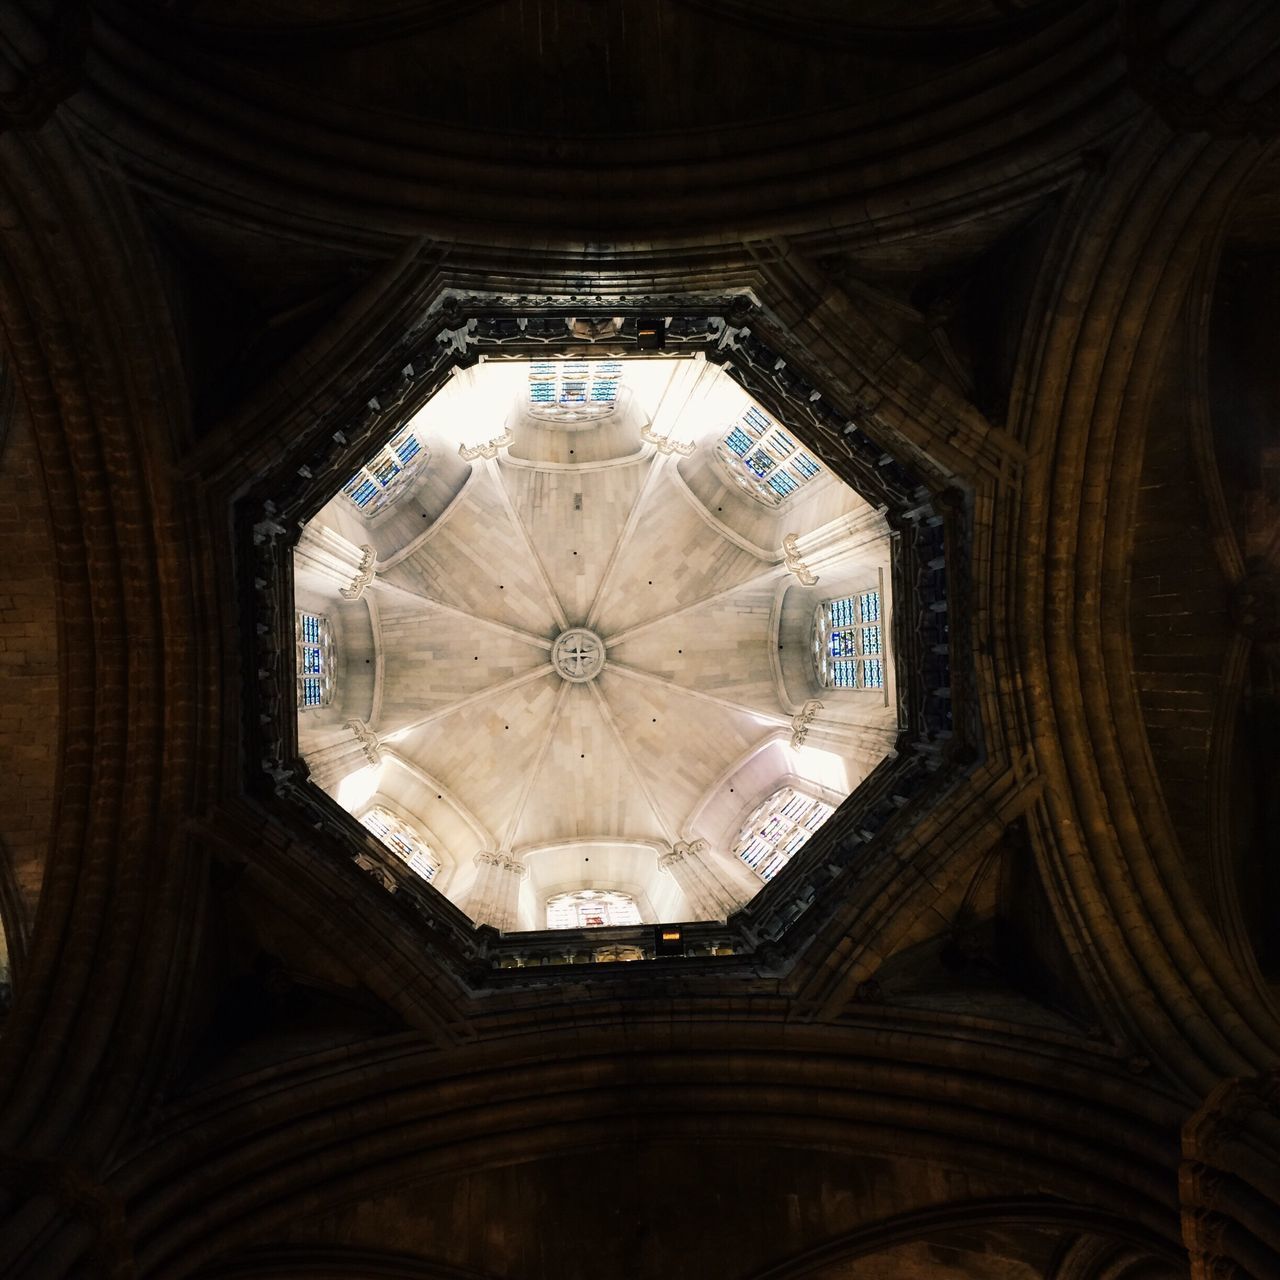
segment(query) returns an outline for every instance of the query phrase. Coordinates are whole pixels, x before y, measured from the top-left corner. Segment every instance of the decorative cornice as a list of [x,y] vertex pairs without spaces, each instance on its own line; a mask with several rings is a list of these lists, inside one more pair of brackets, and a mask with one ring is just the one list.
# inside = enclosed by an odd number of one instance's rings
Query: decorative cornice
[[359,600],[376,575],[376,550],[365,543],[361,548],[362,556],[358,569],[349,586],[340,588],[340,594],[345,600],[354,601]]
[[685,457],[691,456],[695,452],[696,446],[693,442],[672,441],[669,436],[659,435],[653,431],[651,425],[646,423],[641,429],[640,434],[642,440],[655,446],[659,453],[666,455],[676,454]]
[[798,548],[798,535],[793,533],[785,535],[782,541],[782,548],[786,569],[794,574],[802,585],[809,586],[816,585],[819,579],[802,558]]
[[824,706],[820,700],[810,699],[803,704],[801,711],[792,718],[792,730],[791,745],[793,749],[798,749],[803,746],[806,740],[810,726]]

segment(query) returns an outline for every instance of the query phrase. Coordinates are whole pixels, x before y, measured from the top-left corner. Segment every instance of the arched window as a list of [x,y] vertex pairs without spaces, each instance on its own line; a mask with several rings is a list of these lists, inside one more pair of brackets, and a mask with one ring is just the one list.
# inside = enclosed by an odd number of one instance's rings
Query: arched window
[[408,823],[384,807],[376,806],[362,816],[361,823],[394,852],[413,870],[429,883],[437,873],[439,866],[431,849],[416,830]]
[[297,626],[296,631],[297,645],[296,652],[298,708],[304,710],[326,706],[332,701],[335,683],[335,663],[333,637],[328,617],[300,611],[296,616]]
[[884,636],[880,614],[880,590],[874,586],[865,590],[820,604],[813,625],[813,653],[819,681],[830,689],[884,689]]
[[731,428],[718,448],[718,455],[738,484],[753,496],[772,505],[779,505],[821,473],[822,467],[758,406],[750,405]]
[[639,911],[633,896],[620,892],[589,889],[558,894],[548,899],[546,905],[546,928],[551,929],[632,925],[642,923]]
[[615,408],[622,374],[622,362],[617,360],[594,360],[569,359],[532,361],[529,367],[529,402],[531,415],[542,419],[570,422],[605,416]]
[[343,493],[364,515],[369,516],[386,506],[393,500],[393,490],[398,490],[397,496],[405,492],[404,484],[408,477],[423,468],[428,460],[429,454],[412,430],[406,428],[380,449],[343,487]]
[[788,786],[777,791],[754,811],[741,830],[733,852],[765,881],[771,879],[794,855],[835,810],[833,806]]

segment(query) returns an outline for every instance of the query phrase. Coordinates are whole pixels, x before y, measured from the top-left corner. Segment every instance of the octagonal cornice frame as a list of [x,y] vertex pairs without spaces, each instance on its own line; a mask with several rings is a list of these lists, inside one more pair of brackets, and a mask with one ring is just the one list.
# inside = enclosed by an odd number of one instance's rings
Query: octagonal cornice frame
[[[725,925],[693,925],[688,932],[693,953],[722,953],[715,968],[790,970],[804,948],[794,923],[804,916],[806,929],[830,916],[841,887],[865,876],[868,860],[883,860],[894,834],[910,824],[913,813],[981,755],[982,725],[972,713],[971,678],[952,679],[953,666],[966,670],[967,638],[963,620],[963,572],[951,571],[966,547],[967,503],[958,488],[938,495],[894,458],[892,431],[859,399],[852,416],[832,401],[776,318],[749,294],[551,295],[496,293],[444,287],[431,297],[397,343],[352,383],[349,395],[322,412],[302,442],[238,502],[240,599],[255,602],[245,621],[246,782],[262,804],[287,803],[328,850],[376,866],[380,880],[395,885],[401,906],[431,928],[433,941],[473,986],[482,974],[507,986],[529,981],[529,975],[494,970],[513,961],[521,971],[530,960],[520,941],[473,929],[463,915],[425,886],[313,785],[298,755],[293,711],[291,557],[300,524],[327,502],[363,454],[396,431],[460,367],[473,363],[486,351],[507,356],[571,351],[636,356],[635,322],[643,313],[668,316],[665,356],[698,353],[723,368],[769,411],[779,416],[832,471],[885,511],[890,523],[894,588],[893,640],[899,680],[899,746],[784,871]],[[623,317],[622,333],[597,343],[573,337],[566,321],[585,316]],[[649,930],[634,931],[638,942],[647,946]]]

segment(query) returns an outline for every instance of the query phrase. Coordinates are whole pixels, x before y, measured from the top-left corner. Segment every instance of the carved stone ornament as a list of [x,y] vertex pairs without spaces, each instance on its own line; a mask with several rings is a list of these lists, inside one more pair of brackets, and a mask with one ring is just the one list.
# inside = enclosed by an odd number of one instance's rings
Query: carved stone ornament
[[367,544],[360,547],[362,556],[358,569],[349,586],[340,588],[340,595],[345,599],[351,601],[359,600],[376,575],[376,550]]
[[378,865],[364,853],[356,855],[355,863],[391,893],[396,893],[397,884],[387,871]]
[[369,766],[377,767],[381,762],[379,737],[362,721],[358,719],[350,719],[343,726],[351,730],[362,749]]
[[684,861],[687,857],[697,859],[707,852],[709,845],[705,839],[700,838],[692,841],[680,841],[676,843],[668,850],[660,854],[658,858],[659,870],[668,871],[673,864]]
[[507,852],[487,850],[475,854],[474,862],[479,866],[492,866],[500,870],[515,874],[523,879],[528,873],[528,867],[517,857]]
[[459,445],[459,453],[463,460],[472,461],[478,458],[492,459],[496,457],[500,449],[509,446],[513,440],[513,434],[505,430],[502,434],[478,445],[470,446]]
[[805,702],[800,712],[793,717],[791,745],[793,749],[798,749],[803,746],[807,738],[809,727],[825,705],[820,700],[812,699]]
[[798,549],[798,534],[787,534],[782,541],[782,548],[785,560],[785,566],[787,570],[795,574],[802,585],[809,586],[816,585],[819,579],[810,569],[803,559]]
[[645,424],[641,429],[640,435],[642,440],[655,446],[659,453],[666,455],[675,454],[686,457],[691,456],[694,452],[696,447],[693,442],[672,441],[669,436],[658,435],[652,429],[651,425]]
[[587,628],[578,627],[567,630],[556,638],[551,651],[551,661],[559,675],[570,683],[583,684],[593,680],[605,666],[606,652],[604,643],[596,633]]

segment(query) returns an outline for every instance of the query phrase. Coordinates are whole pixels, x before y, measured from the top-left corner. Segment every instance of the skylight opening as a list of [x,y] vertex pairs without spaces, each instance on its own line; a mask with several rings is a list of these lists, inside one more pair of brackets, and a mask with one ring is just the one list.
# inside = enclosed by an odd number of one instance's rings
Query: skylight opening
[[424,467],[429,456],[416,434],[407,427],[380,449],[343,487],[342,493],[366,517],[374,514],[408,491],[407,481]]
[[789,434],[756,405],[749,405],[724,436],[716,453],[738,485],[756,498],[775,506],[782,504],[819,475],[823,469]]
[[775,792],[753,812],[744,825],[733,852],[764,881],[772,879],[792,858],[834,811],[834,806],[786,786]]

